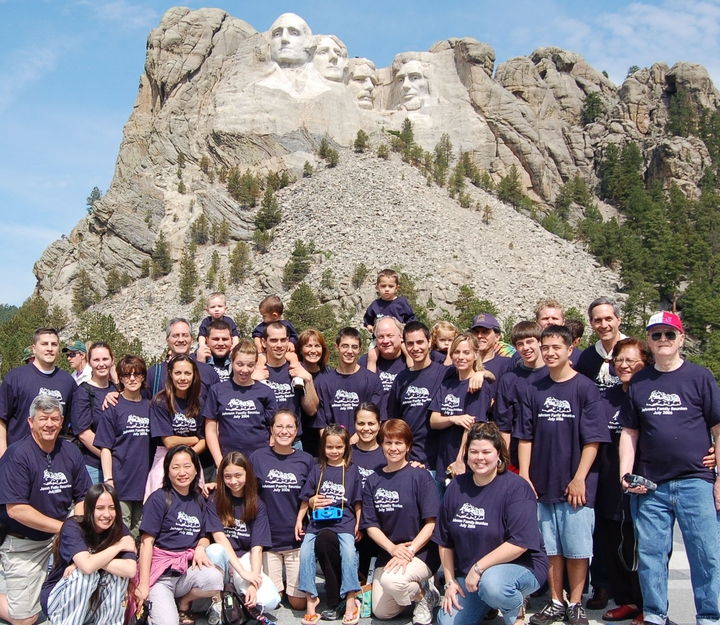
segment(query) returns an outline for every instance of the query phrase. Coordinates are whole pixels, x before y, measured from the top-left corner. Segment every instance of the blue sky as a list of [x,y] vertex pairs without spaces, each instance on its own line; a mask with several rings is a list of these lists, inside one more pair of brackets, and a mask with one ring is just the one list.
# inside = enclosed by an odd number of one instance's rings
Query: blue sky
[[[123,127],[131,113],[143,64],[148,31],[157,26],[163,13],[176,3],[153,0],[0,0],[0,303],[19,304],[32,293],[35,283],[31,268],[47,245],[62,234],[68,234],[85,212],[86,198],[95,185],[105,192],[111,182]],[[530,54],[536,47],[554,45],[581,53],[595,68],[608,71],[612,80],[620,85],[630,65],[649,66],[655,62],[693,61],[705,65],[716,84],[720,79],[720,0],[619,1],[485,0],[367,0],[346,9],[325,0],[257,2],[222,0],[213,4],[192,1],[184,4],[191,7],[218,6],[263,32],[281,12],[292,11],[304,17],[314,32],[336,34],[347,44],[350,55],[372,58],[378,66],[388,66],[397,52],[428,49],[435,41],[469,35],[494,46],[498,64],[514,56]]]

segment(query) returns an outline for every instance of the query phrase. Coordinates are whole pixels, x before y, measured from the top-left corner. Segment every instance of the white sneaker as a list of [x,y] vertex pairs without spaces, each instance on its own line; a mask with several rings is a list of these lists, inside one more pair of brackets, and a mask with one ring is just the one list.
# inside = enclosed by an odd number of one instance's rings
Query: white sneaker
[[428,582],[423,583],[422,587],[425,593],[423,597],[416,604],[413,613],[412,621],[414,625],[431,625],[433,618],[433,610],[440,605],[441,598],[439,593],[430,579]]
[[222,622],[222,604],[221,600],[213,598],[211,605],[207,613],[208,621],[207,619],[208,625],[220,625]]

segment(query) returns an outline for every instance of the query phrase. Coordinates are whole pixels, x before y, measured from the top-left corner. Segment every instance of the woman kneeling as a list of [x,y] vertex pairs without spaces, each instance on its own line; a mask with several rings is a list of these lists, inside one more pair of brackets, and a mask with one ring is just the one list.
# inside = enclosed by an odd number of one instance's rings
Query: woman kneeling
[[538,525],[536,497],[529,484],[522,478],[506,469],[509,463],[508,451],[495,423],[481,423],[473,425],[467,435],[464,459],[467,471],[450,482],[441,506],[432,540],[440,546],[440,556],[446,580],[442,609],[438,614],[438,625],[477,625],[492,608],[501,609],[506,625],[513,625],[521,616],[524,598],[538,588],[547,578],[548,562],[542,543]]
[[135,576],[137,568],[135,542],[122,520],[118,496],[113,487],[100,482],[89,489],[84,500],[84,515],[69,518],[64,524],[56,540],[53,551],[54,565],[42,589],[41,604],[51,623],[55,625],[74,625],[78,623],[100,623],[104,625],[122,625],[124,616],[124,601],[129,579]]

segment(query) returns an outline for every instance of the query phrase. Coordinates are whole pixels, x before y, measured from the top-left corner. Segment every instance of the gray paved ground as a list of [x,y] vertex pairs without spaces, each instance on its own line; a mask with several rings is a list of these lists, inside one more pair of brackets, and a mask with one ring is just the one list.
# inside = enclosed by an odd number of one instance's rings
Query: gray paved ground
[[[695,623],[695,612],[691,587],[689,566],[679,530],[676,525],[674,539],[674,549],[670,564],[669,597],[669,616],[671,621],[678,625],[691,625]],[[284,605],[275,611],[278,625],[298,625],[304,613],[293,611]],[[380,621],[374,618],[361,619],[361,625],[379,625],[384,622],[394,625],[405,625],[411,623],[411,614],[406,616],[389,621]],[[591,625],[603,623],[602,618],[603,611],[589,611],[588,615]],[[544,598],[531,599],[528,614],[540,609],[544,602]],[[485,623],[488,625],[504,625],[501,617]],[[206,625],[207,622],[203,615],[197,615],[197,625]],[[318,585],[321,596],[323,591],[322,579],[318,578]]]

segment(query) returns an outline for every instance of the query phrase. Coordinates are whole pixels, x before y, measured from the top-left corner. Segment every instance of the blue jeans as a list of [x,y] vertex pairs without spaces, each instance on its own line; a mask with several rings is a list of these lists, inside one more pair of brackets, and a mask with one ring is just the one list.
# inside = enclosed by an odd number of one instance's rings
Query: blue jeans
[[89,465],[85,465],[90,478],[93,485],[97,484],[103,481],[103,477],[102,470]]
[[676,518],[682,534],[690,569],[698,625],[720,624],[720,612],[718,601],[720,594],[720,547],[718,517],[715,508],[712,483],[696,478],[670,481],[659,485],[656,491],[643,495],[632,495],[631,511],[635,525],[639,559],[638,572],[644,603],[644,618],[647,623],[662,624],[666,622],[668,607],[668,555],[671,551],[673,525]]
[[495,608],[501,611],[506,625],[513,625],[517,619],[525,597],[539,588],[539,583],[532,572],[524,566],[510,563],[491,566],[483,574],[477,593],[470,593],[465,586],[465,578],[458,577],[457,580],[466,596],[464,600],[459,594],[456,595],[462,609],[453,608],[453,614],[446,613],[441,609],[437,612],[437,625],[475,625],[481,623],[489,610]]
[[[347,533],[338,533],[341,561],[341,582],[340,595],[344,598],[348,592],[359,591],[360,587],[358,576],[359,563],[354,536]],[[308,593],[313,597],[319,596],[315,582],[316,572],[315,547],[316,534],[306,533],[300,548],[300,566],[298,587],[300,591]]]

